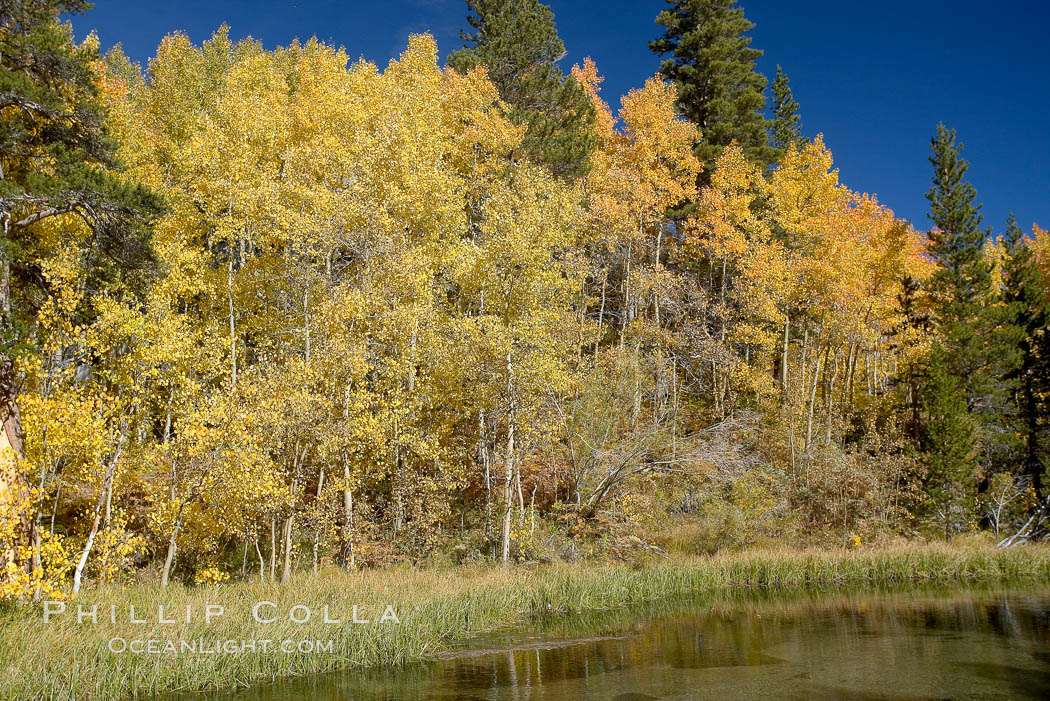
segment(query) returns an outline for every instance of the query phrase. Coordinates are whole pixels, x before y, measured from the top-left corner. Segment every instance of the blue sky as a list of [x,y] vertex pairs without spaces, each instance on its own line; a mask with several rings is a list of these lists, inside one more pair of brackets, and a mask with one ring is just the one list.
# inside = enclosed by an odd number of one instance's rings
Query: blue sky
[[[937,0],[854,2],[847,0],[742,0],[748,17],[755,23],[753,46],[766,52],[758,68],[771,77],[778,63],[785,68],[801,110],[806,135],[823,134],[836,159],[842,181],[854,189],[871,193],[920,228],[928,228],[926,193],[930,181],[929,140],[939,120],[957,129],[971,167],[969,175],[984,206],[985,223],[1000,231],[1011,209],[1026,230],[1035,222],[1050,229],[1050,2],[1030,0],[997,3]],[[313,35],[382,65],[401,52],[410,33],[431,31],[444,55],[460,46],[459,29],[466,27],[464,0],[285,0],[281,1],[217,0],[97,0],[95,9],[72,19],[79,38],[96,28],[105,48],[121,42],[132,59],[146,64],[163,35],[180,29],[199,43],[225,21],[235,39],[251,35],[270,48]],[[549,0],[568,51],[564,68],[591,56],[604,76],[604,98],[615,106],[624,92],[640,85],[658,69],[659,60],[645,44],[660,33],[653,19],[666,4],[661,0]]]

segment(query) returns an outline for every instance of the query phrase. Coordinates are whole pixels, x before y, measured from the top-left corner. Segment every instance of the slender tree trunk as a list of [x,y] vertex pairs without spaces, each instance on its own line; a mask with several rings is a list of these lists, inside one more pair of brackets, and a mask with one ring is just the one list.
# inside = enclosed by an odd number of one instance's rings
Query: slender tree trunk
[[632,411],[632,425],[637,428],[640,416],[641,404],[640,367],[638,342],[633,342],[633,346],[632,361],[631,365],[634,378],[634,387]]
[[484,411],[479,409],[479,457],[483,465],[486,490],[486,511],[485,530],[487,539],[491,542],[493,541],[492,516],[492,490],[491,467],[488,446],[488,441],[485,428]]
[[304,292],[303,304],[305,321],[304,328],[304,356],[308,366],[311,359],[311,330],[310,319],[309,296],[309,287]]
[[179,514],[174,525],[169,540],[165,559],[162,571],[161,583],[162,589],[168,586],[170,574],[176,555],[177,549],[177,535],[181,524],[182,514],[182,508],[180,507]]
[[781,387],[783,398],[786,404],[788,392],[789,358],[790,316],[786,315],[785,319],[781,367]]
[[[822,356],[819,352],[819,346],[818,346],[811,390],[809,401],[806,436],[806,440],[804,452],[809,453],[812,442],[812,433],[816,395],[821,371]],[[825,351],[824,358],[824,362],[826,362],[827,351]]]
[[395,417],[394,422],[394,431],[395,435],[394,448],[394,479],[395,505],[394,536],[396,538],[400,531],[404,513],[402,487],[401,463],[402,463],[400,447],[400,424],[399,419]]
[[508,351],[506,360],[508,378],[507,383],[509,407],[508,418],[508,434],[505,460],[504,509],[502,544],[502,562],[504,566],[508,566],[510,557],[511,525],[511,520],[513,501],[513,482],[515,471],[515,415],[516,411],[512,375],[512,360],[511,355]]
[[355,567],[353,536],[353,493],[350,487],[350,472],[348,459],[344,453],[344,480],[345,484],[343,496],[344,517],[343,538],[343,551],[344,565],[352,571]]
[[294,514],[290,514],[285,520],[283,527],[283,567],[281,581],[282,585],[290,579],[291,572],[292,550],[292,534],[293,530]]
[[525,522],[526,511],[523,496],[523,491],[521,481],[520,465],[515,465],[515,480],[517,493],[519,502],[520,516],[519,524],[523,526]]
[[270,580],[274,581],[276,577],[276,554],[277,550],[276,531],[276,515],[271,515],[270,544],[271,545],[270,552]]
[[313,573],[318,575],[319,563],[319,542],[323,518],[320,512],[320,507],[322,491],[325,478],[325,470],[323,464],[320,469],[318,485],[316,495],[318,514],[319,517],[314,529],[313,552]]
[[808,375],[809,344],[808,341],[808,323],[804,329],[801,363],[800,384],[800,389],[799,393],[800,397],[804,399],[805,388]]
[[601,341],[604,324],[604,318],[607,293],[608,271],[608,267],[603,267],[603,274],[601,292],[601,297],[599,313],[594,350],[594,356],[596,358]]
[[672,431],[672,460],[677,461],[677,430],[679,403],[679,384],[677,378],[677,356],[672,356],[672,371],[671,375],[672,387],[672,423],[671,427]]
[[111,480],[106,492],[105,513],[102,523],[108,525],[110,523],[111,515],[112,496],[113,484]]
[[121,432],[117,447],[105,471],[103,487],[96,504],[92,525],[85,545],[78,559],[74,572],[74,577],[72,593],[77,595],[82,585],[83,573],[93,546],[99,527],[106,496],[111,486],[127,437],[128,425],[126,421],[121,425]]
[[233,258],[231,253],[228,265],[228,278],[227,282],[228,302],[228,320],[230,341],[231,357],[231,387],[236,386],[237,380],[237,350],[235,320],[235,308],[233,296]]
[[631,254],[632,252],[630,244],[628,244],[625,263],[625,270],[623,284],[623,298],[621,306],[621,326],[620,331],[619,346],[622,351],[623,347],[630,311],[630,284]]
[[832,434],[833,417],[834,395],[834,387],[839,371],[839,356],[837,352],[835,358],[834,370],[829,382],[827,398],[826,419],[827,420],[825,440],[825,445],[830,445]]
[[259,571],[260,583],[265,582],[265,560],[260,547],[258,534],[256,533],[254,540],[255,549],[259,564]]
[[853,407],[852,395],[853,385],[853,371],[855,364],[855,358],[857,349],[857,345],[854,341],[849,344],[849,351],[846,363],[842,391],[842,404],[845,409],[849,409]]

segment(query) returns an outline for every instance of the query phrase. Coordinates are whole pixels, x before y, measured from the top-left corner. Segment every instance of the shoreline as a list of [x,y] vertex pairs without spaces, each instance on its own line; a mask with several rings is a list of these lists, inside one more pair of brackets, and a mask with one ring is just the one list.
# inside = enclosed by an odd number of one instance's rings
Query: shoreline
[[[0,698],[103,699],[231,688],[347,669],[397,665],[434,658],[486,633],[521,628],[545,615],[599,612],[654,601],[743,590],[804,590],[820,587],[1050,581],[1050,545],[1029,545],[1004,551],[980,546],[900,545],[851,551],[747,551],[656,563],[644,569],[615,564],[554,564],[531,568],[476,567],[436,570],[403,567],[355,573],[331,570],[297,576],[289,585],[241,582],[195,588],[174,586],[162,591],[156,584],[114,585],[84,591],[68,608],[98,606],[172,611],[220,606],[229,613],[205,623],[202,616],[185,620],[146,618],[139,624],[121,620],[78,623],[75,616],[56,616],[44,624],[42,604],[0,609]],[[239,654],[118,654],[108,646],[112,639],[316,641],[314,648],[282,650],[280,645]],[[249,614],[259,602],[274,603],[274,610],[286,613],[295,608],[347,610],[351,603],[378,612],[391,605],[400,617],[398,623],[351,625],[326,623],[320,614],[301,623],[286,615],[261,624]]]

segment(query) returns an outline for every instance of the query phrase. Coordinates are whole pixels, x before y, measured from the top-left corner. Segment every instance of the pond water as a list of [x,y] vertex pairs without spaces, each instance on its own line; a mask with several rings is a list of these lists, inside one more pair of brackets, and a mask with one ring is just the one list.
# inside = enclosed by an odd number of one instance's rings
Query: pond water
[[903,592],[742,593],[719,599],[670,602],[586,616],[560,617],[538,622],[533,630],[491,636],[439,659],[397,670],[354,671],[311,677],[230,692],[180,697],[232,701],[324,700],[329,701],[434,700],[542,701],[583,700],[636,701],[690,699],[853,699],[921,700],[930,699],[1050,699],[1050,591],[1045,589],[919,590]]

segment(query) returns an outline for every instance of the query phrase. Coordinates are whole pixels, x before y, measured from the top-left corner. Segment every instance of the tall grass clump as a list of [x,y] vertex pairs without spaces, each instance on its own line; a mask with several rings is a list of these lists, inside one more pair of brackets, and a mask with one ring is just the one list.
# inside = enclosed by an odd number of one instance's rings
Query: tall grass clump
[[[614,609],[631,604],[704,595],[705,604],[744,590],[801,590],[828,586],[879,587],[926,583],[957,583],[1050,580],[1050,546],[1029,546],[1007,550],[939,545],[846,551],[755,551],[640,564],[550,565],[534,568],[473,567],[439,571],[399,568],[352,573],[330,570],[293,579],[291,585],[247,582],[200,587],[108,586],[86,591],[67,605],[67,612],[44,624],[41,605],[23,605],[0,610],[0,699],[109,699],[170,691],[233,687],[292,676],[359,667],[396,665],[437,655],[486,632],[523,626],[541,616]],[[114,654],[108,646],[112,638],[174,640],[255,640],[331,641],[330,651],[226,654]],[[278,621],[260,625],[250,615],[254,603],[273,602],[266,615],[278,614]],[[77,622],[76,605],[88,610],[97,605],[98,623]],[[311,610],[310,622],[296,623],[287,614],[298,604]],[[225,614],[206,625],[202,619],[207,605],[224,607]],[[386,605],[391,605],[401,622],[376,623]],[[350,624],[353,605],[370,624]],[[158,622],[157,605],[165,606],[165,618],[178,618],[178,623]],[[341,624],[323,622],[324,606]],[[133,605],[142,623],[130,623],[129,608]],[[188,605],[193,615],[190,624],[181,619]],[[116,623],[108,617],[115,606]]]

